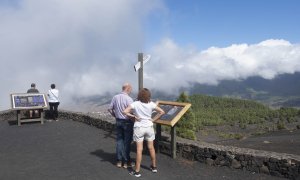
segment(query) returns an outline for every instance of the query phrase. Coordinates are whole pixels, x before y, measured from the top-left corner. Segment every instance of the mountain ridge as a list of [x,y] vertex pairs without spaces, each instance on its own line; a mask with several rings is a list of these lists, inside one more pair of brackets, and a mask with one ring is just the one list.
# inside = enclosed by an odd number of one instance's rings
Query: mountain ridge
[[222,81],[217,85],[205,85],[197,83],[193,84],[191,88],[185,90],[190,94],[203,94],[215,96],[224,96],[242,99],[246,99],[255,100],[268,105],[276,107],[282,107],[280,106],[291,107],[300,107],[300,73],[298,72],[292,74],[283,74],[276,77],[270,80],[255,76],[256,77],[250,77],[244,80],[226,80]]
[[[293,107],[300,108],[300,71],[292,74],[283,74],[276,77],[270,80],[255,76],[256,77],[250,77],[244,80],[226,80],[222,81],[217,85],[207,85],[196,83],[192,83],[189,88],[181,88],[179,92],[186,92],[190,95],[199,94],[222,97],[227,97],[241,99],[252,100],[257,101],[271,107],[277,108],[284,107]],[[109,104],[113,94],[109,93],[103,95],[97,95],[77,98],[79,97],[74,98],[75,105],[79,107],[72,106],[72,108],[81,111],[89,111],[87,112],[96,111],[103,106]],[[153,101],[160,100],[175,101],[179,95],[172,94],[168,94],[160,91],[156,89],[151,89]],[[132,97],[136,96],[136,94],[133,94]]]

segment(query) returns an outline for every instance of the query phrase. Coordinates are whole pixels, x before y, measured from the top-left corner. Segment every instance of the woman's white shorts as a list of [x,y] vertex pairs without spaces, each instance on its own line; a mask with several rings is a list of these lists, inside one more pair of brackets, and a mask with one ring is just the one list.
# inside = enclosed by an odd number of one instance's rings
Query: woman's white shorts
[[134,141],[139,142],[143,141],[145,139],[147,141],[153,141],[155,139],[155,135],[153,126],[148,126],[150,127],[134,127],[133,138]]

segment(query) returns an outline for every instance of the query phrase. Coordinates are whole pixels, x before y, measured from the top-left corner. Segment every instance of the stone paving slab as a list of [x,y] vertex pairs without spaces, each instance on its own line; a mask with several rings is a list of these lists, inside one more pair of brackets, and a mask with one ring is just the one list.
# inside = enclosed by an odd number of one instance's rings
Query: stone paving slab
[[[119,168],[115,167],[115,137],[114,133],[104,131],[82,123],[69,120],[63,120],[59,121],[47,122],[45,124],[35,123],[24,123],[20,127],[15,124],[8,121],[0,121],[0,180],[45,180],[49,179],[60,180],[94,180],[98,179],[113,180],[121,179],[123,180],[136,179],[136,177],[130,176],[127,169]],[[148,155],[143,155],[142,167],[141,171],[142,177],[138,179],[174,180],[204,179],[216,179],[271,180],[282,179],[264,174],[257,174],[246,171],[237,170],[226,167],[213,167],[202,163],[189,161],[182,159],[173,159],[166,155],[162,154],[157,154],[158,167],[159,172],[156,174],[152,173],[148,168],[150,164],[150,159]],[[132,152],[132,156],[134,159],[136,154]]]

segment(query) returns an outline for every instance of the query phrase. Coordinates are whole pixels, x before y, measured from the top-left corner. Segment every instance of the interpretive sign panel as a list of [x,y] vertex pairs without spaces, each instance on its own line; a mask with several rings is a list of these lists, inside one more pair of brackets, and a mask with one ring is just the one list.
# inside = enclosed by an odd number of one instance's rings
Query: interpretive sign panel
[[12,109],[20,110],[25,109],[34,109],[47,108],[47,103],[46,99],[45,94],[39,93],[20,93],[16,94],[11,94],[11,99]]
[[[166,125],[173,127],[186,112],[191,106],[191,104],[189,103],[176,102],[168,101],[158,101],[158,106],[164,110],[165,112],[165,114],[160,117],[155,123]],[[155,117],[157,114],[155,111],[152,115],[152,117]]]

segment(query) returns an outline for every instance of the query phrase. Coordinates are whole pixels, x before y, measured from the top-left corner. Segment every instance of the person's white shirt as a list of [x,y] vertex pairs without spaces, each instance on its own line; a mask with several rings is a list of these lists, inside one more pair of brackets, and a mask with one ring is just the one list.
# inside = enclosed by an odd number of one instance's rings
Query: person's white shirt
[[156,108],[157,104],[153,102],[145,103],[140,102],[142,101],[135,101],[130,105],[131,107],[134,111],[134,113],[139,119],[140,120],[136,121],[135,120],[134,127],[148,127],[153,125],[152,118],[152,111]]
[[51,102],[59,102],[59,90],[55,89],[50,89],[48,92],[48,101]]

